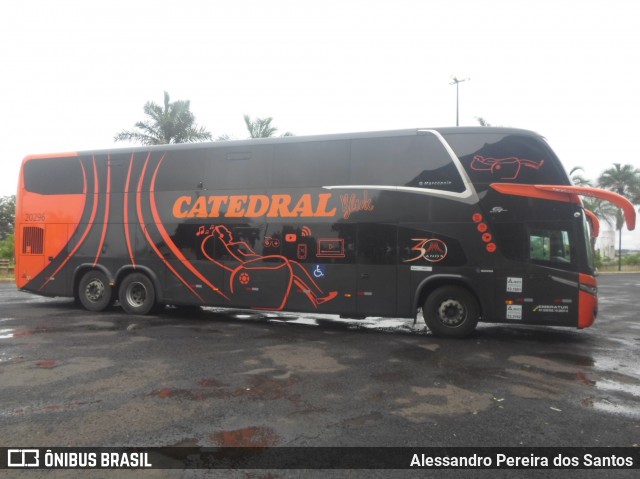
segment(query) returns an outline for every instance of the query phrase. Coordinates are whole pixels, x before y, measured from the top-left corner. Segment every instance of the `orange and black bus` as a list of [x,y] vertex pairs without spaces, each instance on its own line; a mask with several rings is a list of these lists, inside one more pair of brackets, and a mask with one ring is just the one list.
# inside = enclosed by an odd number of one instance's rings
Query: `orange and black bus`
[[16,281],[19,289],[40,295],[74,297],[90,311],[102,311],[117,301],[128,314],[147,314],[160,305],[194,305],[338,314],[348,317],[417,317],[420,310],[434,335],[467,336],[479,321],[586,328],[592,324],[598,310],[590,234],[597,230],[597,218],[585,210],[578,194],[606,198],[624,209],[629,229],[635,227],[635,209],[624,197],[606,191],[573,186],[560,162],[543,138],[526,130],[480,127],[429,129],[158,146],[31,156],[24,159],[20,173],[16,217]]

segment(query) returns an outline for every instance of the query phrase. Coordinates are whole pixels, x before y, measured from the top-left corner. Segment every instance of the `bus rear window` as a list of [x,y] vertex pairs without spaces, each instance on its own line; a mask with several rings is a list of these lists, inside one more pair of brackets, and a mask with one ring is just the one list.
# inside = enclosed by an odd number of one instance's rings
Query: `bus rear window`
[[75,157],[69,157],[65,158],[51,158],[39,160],[32,160],[25,162],[23,170],[24,186],[27,191],[43,195],[82,194],[84,191],[84,178],[79,158]]

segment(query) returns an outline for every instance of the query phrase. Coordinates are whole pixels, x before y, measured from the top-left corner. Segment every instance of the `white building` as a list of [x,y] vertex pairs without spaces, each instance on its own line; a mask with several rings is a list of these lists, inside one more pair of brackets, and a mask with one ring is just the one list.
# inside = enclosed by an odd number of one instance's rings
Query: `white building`
[[606,231],[601,231],[596,241],[595,249],[600,252],[600,254],[603,259],[606,258],[614,259],[616,256],[616,231],[612,230],[604,230]]

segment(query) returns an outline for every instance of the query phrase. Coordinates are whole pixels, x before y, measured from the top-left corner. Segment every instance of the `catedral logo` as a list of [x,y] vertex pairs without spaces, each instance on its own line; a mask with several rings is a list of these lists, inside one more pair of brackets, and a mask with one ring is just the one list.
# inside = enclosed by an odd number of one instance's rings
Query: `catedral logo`
[[304,194],[295,201],[289,194],[259,195],[223,195],[201,196],[195,199],[190,196],[180,196],[174,203],[172,212],[175,218],[197,218],[242,217],[253,218],[265,216],[270,217],[334,217],[338,208],[329,208],[329,202],[332,197],[332,193],[323,193],[318,195]]

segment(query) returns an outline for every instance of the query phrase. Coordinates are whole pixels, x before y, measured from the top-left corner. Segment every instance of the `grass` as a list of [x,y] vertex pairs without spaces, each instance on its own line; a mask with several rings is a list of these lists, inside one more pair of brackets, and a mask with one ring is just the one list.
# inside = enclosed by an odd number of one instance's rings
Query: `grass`
[[0,271],[0,281],[9,281],[9,280],[13,281],[14,279],[14,266],[10,266],[8,271],[4,266]]
[[[618,267],[617,263],[612,265],[608,265],[599,267],[598,271],[602,273],[618,272]],[[624,265],[623,263],[621,272],[640,272],[640,265]]]

